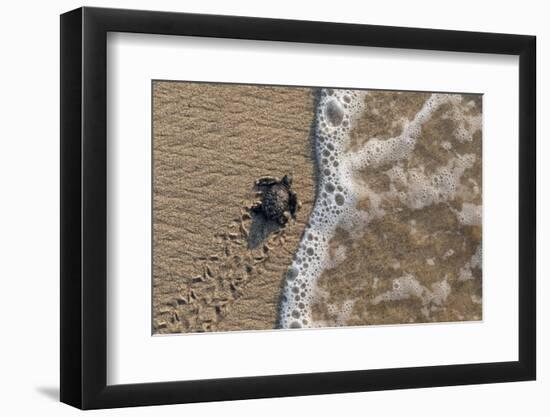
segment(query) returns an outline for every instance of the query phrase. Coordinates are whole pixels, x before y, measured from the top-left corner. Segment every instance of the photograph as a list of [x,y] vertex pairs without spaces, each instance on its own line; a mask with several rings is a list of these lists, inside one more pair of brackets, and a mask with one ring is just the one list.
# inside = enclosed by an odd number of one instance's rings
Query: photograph
[[2,26],[3,77],[2,206],[3,341],[0,416],[78,416],[91,409],[94,417],[120,416],[267,417],[330,417],[359,414],[417,417],[549,416],[550,362],[543,357],[550,346],[550,301],[550,222],[543,214],[550,211],[550,145],[543,146],[542,127],[550,135],[550,123],[540,109],[550,109],[550,82],[542,82],[550,67],[550,25],[543,1],[527,0],[496,8],[489,2],[465,0],[450,6],[434,0],[379,2],[204,0],[198,2],[129,0],[5,2]]
[[272,330],[483,321],[482,224],[482,169],[483,93],[411,91],[227,83],[153,79],[151,83],[152,141],[152,334],[166,334]]

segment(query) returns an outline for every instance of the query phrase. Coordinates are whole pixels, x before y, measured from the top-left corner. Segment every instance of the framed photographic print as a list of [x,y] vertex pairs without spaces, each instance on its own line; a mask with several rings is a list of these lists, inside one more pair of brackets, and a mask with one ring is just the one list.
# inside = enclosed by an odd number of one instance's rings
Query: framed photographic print
[[61,15],[61,401],[85,409],[531,380],[536,376],[535,38],[530,36],[129,10],[82,8]]

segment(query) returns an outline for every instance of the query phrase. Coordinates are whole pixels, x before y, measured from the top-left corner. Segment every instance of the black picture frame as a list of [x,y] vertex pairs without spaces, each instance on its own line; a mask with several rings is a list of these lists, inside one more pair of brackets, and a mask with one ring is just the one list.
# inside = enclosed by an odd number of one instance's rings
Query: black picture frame
[[[61,270],[61,401],[82,409],[89,409],[290,396],[534,380],[536,376],[536,41],[533,36],[301,21],[210,15],[95,8],[84,7],[61,15]],[[108,32],[121,32],[329,44],[515,55],[519,57],[519,327],[519,361],[405,368],[248,377],[108,386],[106,382],[107,368],[107,180],[106,41]]]

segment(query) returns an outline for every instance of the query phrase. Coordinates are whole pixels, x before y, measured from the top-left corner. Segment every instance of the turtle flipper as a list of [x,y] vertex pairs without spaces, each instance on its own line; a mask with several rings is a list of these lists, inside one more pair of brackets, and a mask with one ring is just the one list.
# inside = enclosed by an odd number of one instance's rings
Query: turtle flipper
[[296,215],[301,205],[299,201],[298,200],[297,195],[294,191],[290,190],[289,193],[289,208],[290,214],[295,221],[296,219]]
[[266,176],[260,178],[255,181],[255,185],[258,186],[270,186],[279,183],[279,182],[278,178],[270,176]]
[[291,217],[291,214],[287,211],[286,211],[282,213],[282,215],[278,218],[278,222],[281,226],[285,226],[287,224]]
[[253,203],[249,210],[254,213],[261,213],[262,211],[262,202],[260,201]]

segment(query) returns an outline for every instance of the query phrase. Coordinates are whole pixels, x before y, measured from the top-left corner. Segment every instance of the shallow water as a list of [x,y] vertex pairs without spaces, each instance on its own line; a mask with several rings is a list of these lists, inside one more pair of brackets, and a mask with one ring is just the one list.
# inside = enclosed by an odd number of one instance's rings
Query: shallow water
[[480,320],[481,313],[481,95],[441,94],[322,89],[316,112],[315,151],[318,179],[316,200],[307,226],[286,277],[279,317],[279,327],[289,328],[439,321]]

